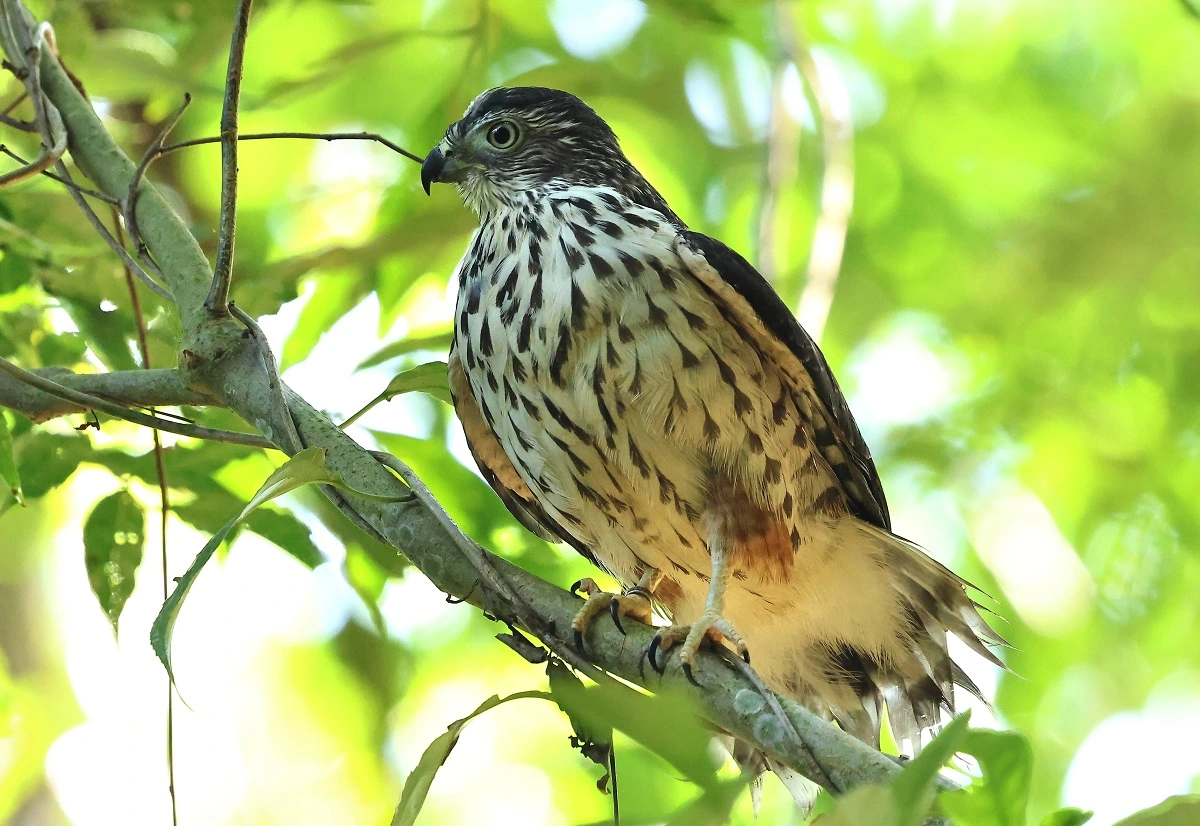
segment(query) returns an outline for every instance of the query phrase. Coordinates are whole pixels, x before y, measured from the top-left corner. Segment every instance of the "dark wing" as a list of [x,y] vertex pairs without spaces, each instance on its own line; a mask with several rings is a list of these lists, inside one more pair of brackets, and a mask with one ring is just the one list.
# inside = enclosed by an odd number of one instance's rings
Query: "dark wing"
[[507,508],[520,523],[537,536],[553,543],[566,542],[595,564],[593,555],[545,512],[515,468],[476,403],[460,361],[452,352],[448,364],[448,380],[456,412],[462,424],[470,451],[486,481],[496,492]]
[[695,232],[685,231],[680,234],[677,249],[690,271],[710,292],[729,320],[759,343],[762,350],[778,360],[782,368],[809,381],[823,409],[824,422],[814,421],[814,440],[842,485],[853,513],[860,518],[883,529],[890,529],[890,517],[882,485],[868,447],[860,432],[842,392],[821,351],[767,281],[740,255],[719,241]]

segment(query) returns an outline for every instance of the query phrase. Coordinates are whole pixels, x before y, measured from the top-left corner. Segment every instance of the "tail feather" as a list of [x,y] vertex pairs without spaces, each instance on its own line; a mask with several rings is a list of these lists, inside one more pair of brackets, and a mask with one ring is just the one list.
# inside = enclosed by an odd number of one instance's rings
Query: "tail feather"
[[[899,743],[909,742],[914,752],[920,749],[922,732],[939,727],[944,713],[954,714],[954,686],[958,686],[983,701],[981,690],[948,654],[948,634],[953,634],[986,660],[1003,668],[1004,664],[988,646],[1009,644],[985,622],[967,589],[972,586],[911,543],[884,530],[865,526],[883,548],[882,558],[897,591],[907,624],[905,641],[882,662],[866,656],[853,663],[866,679],[852,684],[865,707],[883,697],[894,739]],[[861,735],[866,719],[855,710],[834,713],[845,729],[868,742],[878,743],[878,722],[870,738]],[[841,721],[847,716],[850,727]]]

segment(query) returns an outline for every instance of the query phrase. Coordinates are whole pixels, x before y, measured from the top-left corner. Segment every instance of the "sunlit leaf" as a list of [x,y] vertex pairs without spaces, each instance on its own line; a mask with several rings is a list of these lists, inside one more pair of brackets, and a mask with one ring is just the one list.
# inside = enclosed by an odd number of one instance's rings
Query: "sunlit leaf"
[[1154,807],[1144,810],[1118,822],[1115,826],[1194,826],[1200,822],[1200,794],[1191,794],[1171,797]]
[[454,403],[448,388],[447,363],[439,361],[435,361],[416,366],[397,375],[389,383],[385,390],[342,423],[343,428],[349,426],[378,404],[388,401],[398,395],[416,391],[423,392],[449,404]]
[[964,712],[953,719],[905,768],[891,783],[895,804],[896,821],[899,826],[918,826],[922,823],[936,792],[936,782],[939,772],[960,749],[967,736],[970,713]]
[[1064,808],[1050,813],[1042,819],[1040,826],[1081,826],[1091,820],[1094,813],[1076,808]]
[[14,456],[12,439],[6,417],[0,412],[0,482],[4,483],[18,503],[24,504],[24,498],[21,483]]
[[716,767],[708,751],[711,735],[702,725],[693,705],[685,696],[669,693],[647,695],[613,681],[586,687],[571,675],[564,675],[565,666],[553,663],[549,668],[553,698],[568,715],[577,734],[601,742],[611,739],[611,730],[615,728],[664,759],[681,772],[686,779],[705,788],[716,782]]
[[456,744],[466,724],[487,711],[509,701],[528,698],[551,699],[551,695],[541,691],[524,691],[502,698],[495,694],[467,716],[454,722],[428,746],[415,767],[406,780],[400,800],[390,826],[410,826],[416,821],[438,769],[443,765]]
[[668,822],[666,826],[723,826],[729,822],[733,807],[743,791],[747,790],[749,783],[748,778],[740,777],[721,781],[711,785],[695,800],[674,814]]
[[87,517],[83,531],[86,570],[91,587],[116,636],[120,616],[127,600],[134,590],[136,571],[142,560],[145,541],[145,517],[141,506],[127,490],[121,490],[99,501]]
[[954,820],[976,826],[1025,826],[1030,784],[1032,777],[1032,753],[1029,743],[1023,735],[1015,732],[1005,732],[979,729],[968,732],[959,749],[977,759],[982,776],[965,789],[944,794],[939,801],[945,812]]
[[388,497],[373,496],[350,488],[341,477],[331,472],[325,464],[326,449],[313,447],[304,450],[291,457],[271,475],[241,512],[222,527],[205,545],[183,576],[178,578],[176,586],[162,607],[151,628],[150,639],[152,647],[174,683],[174,675],[171,663],[171,637],[174,625],[183,602],[203,567],[238,523],[267,501],[303,486],[311,484],[331,484],[351,491],[357,496],[387,501]]
[[425,350],[432,350],[444,352],[449,349],[451,333],[447,332],[440,334],[418,337],[407,337],[398,341],[390,343],[359,363],[356,369],[360,370],[377,365],[413,352]]
[[896,803],[892,790],[882,785],[864,785],[837,799],[834,811],[819,816],[812,822],[814,826],[897,826]]

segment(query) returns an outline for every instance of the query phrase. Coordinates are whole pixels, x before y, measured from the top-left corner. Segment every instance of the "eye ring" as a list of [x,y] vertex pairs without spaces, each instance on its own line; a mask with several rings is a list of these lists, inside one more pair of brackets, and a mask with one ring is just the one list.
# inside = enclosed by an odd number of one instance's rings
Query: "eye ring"
[[521,131],[516,122],[508,119],[498,121],[489,128],[487,134],[487,141],[493,148],[504,151],[512,148],[520,141]]

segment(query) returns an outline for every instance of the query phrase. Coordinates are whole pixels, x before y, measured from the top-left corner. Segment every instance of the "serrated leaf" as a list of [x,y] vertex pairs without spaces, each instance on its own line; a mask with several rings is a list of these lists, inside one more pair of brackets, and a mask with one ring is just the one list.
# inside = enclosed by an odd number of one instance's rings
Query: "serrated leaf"
[[4,414],[0,412],[0,479],[8,488],[11,494],[18,504],[24,504],[24,500],[19,473],[16,465],[11,434]]
[[969,823],[973,826],[1024,826],[1032,773],[1032,752],[1029,742],[1020,733],[985,730],[968,731],[959,750],[976,758],[983,776],[966,788],[944,794],[940,800],[944,812],[957,822]]
[[449,404],[454,403],[448,388],[448,367],[445,362],[435,361],[422,364],[400,373],[391,380],[385,390],[350,417],[340,426],[344,428],[352,424],[374,407],[399,395],[416,391],[423,392]]
[[895,802],[896,822],[901,826],[921,826],[936,793],[935,782],[939,772],[960,749],[967,736],[970,713],[964,712],[953,719],[905,768],[890,784]]
[[1144,810],[1118,822],[1115,826],[1194,826],[1200,822],[1200,794],[1174,796],[1151,808]]
[[170,656],[170,643],[174,625],[183,602],[200,571],[235,527],[263,503],[300,487],[311,484],[329,484],[351,491],[354,495],[381,501],[396,501],[397,497],[385,497],[368,494],[349,487],[340,476],[330,471],[325,463],[326,453],[324,448],[311,447],[297,453],[272,473],[241,512],[217,531],[205,545],[183,576],[176,579],[177,585],[162,607],[151,628],[150,641],[153,649],[166,669],[173,684],[174,676]]
[[412,826],[419,814],[438,769],[443,765],[456,744],[465,725],[483,713],[504,703],[525,698],[551,699],[551,694],[541,691],[524,691],[503,698],[493,695],[468,716],[454,722],[428,746],[416,766],[406,779],[400,800],[390,826]]
[[1042,819],[1040,826],[1081,826],[1091,820],[1095,813],[1071,807],[1058,810],[1050,813]]
[[142,560],[145,541],[145,517],[141,506],[128,491],[122,490],[99,501],[87,517],[83,531],[86,570],[92,590],[111,625],[115,636],[118,631],[119,618],[126,602],[134,589],[136,571]]

